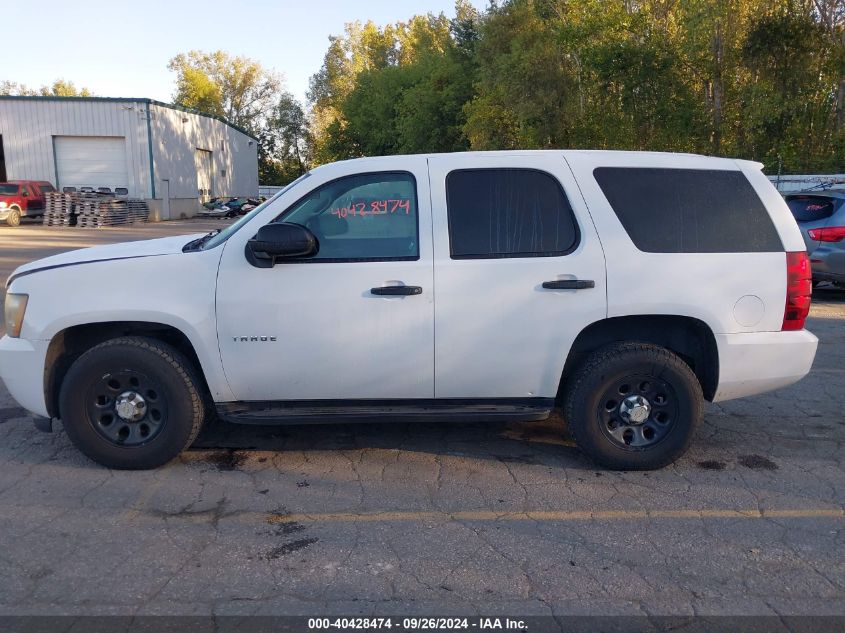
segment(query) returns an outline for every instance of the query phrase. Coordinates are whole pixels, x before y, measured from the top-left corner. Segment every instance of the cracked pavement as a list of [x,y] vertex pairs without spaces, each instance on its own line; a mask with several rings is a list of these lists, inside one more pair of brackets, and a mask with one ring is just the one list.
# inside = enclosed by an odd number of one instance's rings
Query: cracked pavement
[[[109,471],[87,460],[73,448],[59,426],[54,434],[40,434],[0,383],[0,615],[140,615],[144,614],[225,615],[567,614],[572,615],[845,615],[845,561],[843,545],[845,489],[843,389],[845,385],[845,292],[820,288],[807,327],[822,339],[813,372],[801,383],[768,395],[708,406],[706,418],[687,457],[662,471],[616,473],[599,470],[575,449],[560,418],[540,423],[242,427],[218,424],[204,430],[194,447],[165,468],[149,472]],[[38,256],[39,246],[17,247],[0,234],[0,279],[20,260]],[[194,232],[198,223],[175,223],[165,227],[135,229],[135,233]],[[29,235],[75,235],[28,226]],[[97,240],[128,239],[122,232],[102,232]]]

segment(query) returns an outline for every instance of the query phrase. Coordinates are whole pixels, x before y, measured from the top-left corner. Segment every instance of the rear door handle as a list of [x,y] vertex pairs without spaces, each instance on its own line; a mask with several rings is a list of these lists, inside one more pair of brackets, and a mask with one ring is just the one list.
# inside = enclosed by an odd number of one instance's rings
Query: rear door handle
[[545,289],[550,289],[554,290],[561,289],[586,289],[595,287],[595,282],[592,280],[587,280],[570,279],[566,280],[547,281],[542,283],[542,287]]
[[422,288],[418,286],[384,286],[382,287],[377,287],[371,288],[371,292],[373,295],[386,296],[401,296],[418,295],[422,294]]

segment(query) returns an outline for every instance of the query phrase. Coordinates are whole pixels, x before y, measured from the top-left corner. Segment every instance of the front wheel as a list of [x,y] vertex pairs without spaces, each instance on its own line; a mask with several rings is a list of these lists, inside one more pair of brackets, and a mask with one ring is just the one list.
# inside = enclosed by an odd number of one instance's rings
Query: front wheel
[[72,364],[62,383],[59,398],[59,409],[64,428],[74,445],[91,459],[109,468],[122,469],[152,469],[169,462],[194,441],[203,423],[205,409],[201,383],[192,364],[177,350],[157,340],[141,337],[123,337],[104,342],[87,351]]
[[15,208],[10,209],[10,210],[6,220],[7,225],[13,227],[18,227],[21,222],[21,214],[19,210]]
[[566,422],[579,447],[595,461],[606,467],[617,470],[647,470],[661,468],[673,462],[685,453],[703,416],[703,395],[698,379],[686,363],[667,349],[650,344],[625,343],[608,346],[592,354],[574,376],[564,394],[563,411]]

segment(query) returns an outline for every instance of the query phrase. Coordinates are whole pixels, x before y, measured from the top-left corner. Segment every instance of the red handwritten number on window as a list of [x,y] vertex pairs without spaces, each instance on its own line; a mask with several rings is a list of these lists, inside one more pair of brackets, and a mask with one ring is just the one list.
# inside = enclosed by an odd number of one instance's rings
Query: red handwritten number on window
[[391,215],[402,214],[403,210],[405,215],[410,215],[411,211],[410,199],[386,199],[373,201],[368,204],[364,202],[357,202],[349,204],[349,206],[333,208],[330,213],[338,218],[361,217],[380,215]]

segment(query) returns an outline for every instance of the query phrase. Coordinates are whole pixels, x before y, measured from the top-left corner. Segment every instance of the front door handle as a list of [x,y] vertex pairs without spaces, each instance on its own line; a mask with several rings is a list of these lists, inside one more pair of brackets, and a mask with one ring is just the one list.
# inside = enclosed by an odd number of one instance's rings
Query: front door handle
[[542,283],[542,287],[545,289],[550,289],[554,290],[561,289],[571,289],[573,290],[594,288],[596,283],[592,280],[566,279],[568,280],[563,280],[547,281]]
[[373,295],[386,296],[401,296],[418,295],[422,294],[422,288],[418,286],[384,286],[382,287],[377,287],[371,288],[371,292]]

